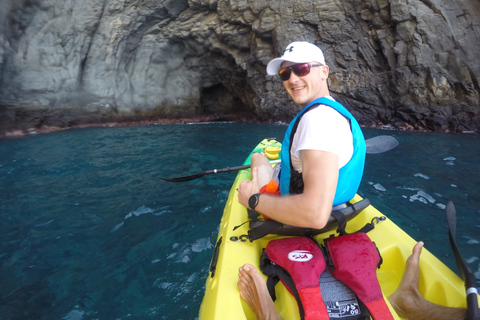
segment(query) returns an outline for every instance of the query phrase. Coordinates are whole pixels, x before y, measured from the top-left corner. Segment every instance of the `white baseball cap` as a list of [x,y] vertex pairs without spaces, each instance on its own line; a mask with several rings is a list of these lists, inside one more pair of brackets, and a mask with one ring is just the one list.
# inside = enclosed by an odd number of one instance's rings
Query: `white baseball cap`
[[267,75],[277,75],[279,70],[281,69],[281,66],[284,61],[288,61],[296,63],[302,63],[317,62],[326,65],[325,60],[323,53],[321,49],[315,45],[311,43],[303,41],[292,42],[292,43],[288,45],[283,54],[280,58],[276,58],[270,61],[267,66]]

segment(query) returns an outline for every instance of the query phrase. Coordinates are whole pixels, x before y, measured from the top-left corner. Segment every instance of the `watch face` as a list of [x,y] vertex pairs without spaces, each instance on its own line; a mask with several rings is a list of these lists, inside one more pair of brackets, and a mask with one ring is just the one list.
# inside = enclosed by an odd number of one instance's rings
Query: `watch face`
[[248,204],[251,209],[252,207],[253,205],[254,207],[255,202],[254,198],[252,197],[254,196],[251,196],[248,201]]
[[257,203],[258,199],[258,195],[256,194],[252,195],[249,199],[248,204],[250,208],[250,209],[254,209]]

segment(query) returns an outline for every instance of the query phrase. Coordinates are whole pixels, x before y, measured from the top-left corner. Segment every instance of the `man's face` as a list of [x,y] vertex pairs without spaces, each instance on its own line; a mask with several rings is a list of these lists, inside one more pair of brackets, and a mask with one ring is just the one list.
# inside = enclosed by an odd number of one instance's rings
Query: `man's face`
[[[302,108],[304,107],[314,100],[321,97],[329,95],[327,81],[329,70],[328,66],[323,66],[310,68],[310,73],[304,76],[299,77],[293,72],[291,72],[290,78],[282,83],[294,102]],[[280,66],[283,68],[291,66],[297,63],[286,61]],[[310,62],[311,65],[317,65],[317,62]]]

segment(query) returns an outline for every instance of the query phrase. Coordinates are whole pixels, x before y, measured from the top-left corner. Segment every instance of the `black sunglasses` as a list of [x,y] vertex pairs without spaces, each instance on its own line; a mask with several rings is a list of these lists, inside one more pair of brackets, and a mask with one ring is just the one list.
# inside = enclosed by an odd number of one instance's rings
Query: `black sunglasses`
[[279,70],[278,74],[281,80],[284,81],[288,80],[290,77],[292,72],[299,77],[305,76],[309,74],[310,72],[310,68],[315,67],[324,66],[321,64],[317,64],[299,63],[288,67],[282,68]]

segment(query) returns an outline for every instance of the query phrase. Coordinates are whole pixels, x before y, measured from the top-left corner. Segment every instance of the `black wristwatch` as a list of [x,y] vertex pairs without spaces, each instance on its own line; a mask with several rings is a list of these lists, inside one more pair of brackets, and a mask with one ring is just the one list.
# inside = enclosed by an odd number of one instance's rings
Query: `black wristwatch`
[[257,206],[259,202],[259,198],[261,194],[260,193],[256,193],[251,196],[248,201],[248,205],[251,210],[255,210],[256,205]]

